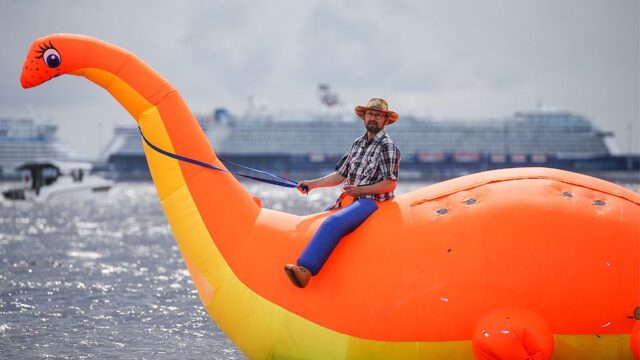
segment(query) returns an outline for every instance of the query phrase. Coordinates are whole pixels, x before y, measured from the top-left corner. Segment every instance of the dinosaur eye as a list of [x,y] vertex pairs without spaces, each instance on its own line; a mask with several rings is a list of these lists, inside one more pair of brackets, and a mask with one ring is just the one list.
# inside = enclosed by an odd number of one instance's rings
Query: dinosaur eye
[[60,56],[57,50],[52,48],[50,48],[45,51],[43,55],[44,60],[47,66],[51,68],[55,68],[59,66],[61,62]]
[[48,67],[53,68],[57,68],[61,63],[61,58],[59,53],[50,40],[49,44],[44,43],[38,47],[41,49],[34,51],[40,55],[35,57],[38,59],[43,59]]

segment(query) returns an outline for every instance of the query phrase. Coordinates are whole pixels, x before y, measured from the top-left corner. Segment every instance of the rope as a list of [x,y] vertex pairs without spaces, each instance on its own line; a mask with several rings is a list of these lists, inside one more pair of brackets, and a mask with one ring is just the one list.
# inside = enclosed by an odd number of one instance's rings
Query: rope
[[267,179],[263,178],[230,171],[207,163],[172,153],[162,149],[152,144],[144,135],[140,127],[138,128],[143,139],[148,146],[159,153],[174,159],[207,168],[254,180],[278,186],[292,188],[296,188],[298,184],[296,181],[270,173],[265,171],[252,168],[243,165],[220,159],[223,162],[270,177],[274,179]]

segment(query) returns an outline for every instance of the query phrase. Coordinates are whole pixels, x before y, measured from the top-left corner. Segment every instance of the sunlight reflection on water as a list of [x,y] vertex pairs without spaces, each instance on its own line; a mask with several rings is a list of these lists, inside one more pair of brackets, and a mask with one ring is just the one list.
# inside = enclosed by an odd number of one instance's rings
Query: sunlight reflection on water
[[[217,327],[204,310],[181,257],[159,203],[152,183],[120,183],[101,201],[50,204],[46,206],[0,201],[0,354],[2,358],[102,358],[113,357],[190,359],[199,358],[238,359],[244,357]],[[243,183],[249,191],[262,199],[264,207],[302,215],[321,211],[334,202],[340,189],[320,189],[307,196],[299,195],[295,190],[254,183]],[[397,193],[404,193],[422,187],[425,183],[400,183]],[[636,192],[639,185],[625,184]]]

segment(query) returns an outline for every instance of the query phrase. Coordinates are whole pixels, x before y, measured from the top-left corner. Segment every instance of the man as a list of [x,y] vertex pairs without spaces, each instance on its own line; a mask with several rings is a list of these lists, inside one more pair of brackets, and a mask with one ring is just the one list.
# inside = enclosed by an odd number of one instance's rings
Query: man
[[[353,142],[350,151],[345,154],[338,163],[335,171],[321,178],[303,181],[298,184],[298,190],[305,195],[316,188],[336,186],[343,183],[343,193],[331,209],[341,208],[341,210],[330,216],[320,227],[303,252],[296,264],[285,264],[285,271],[292,283],[297,287],[304,288],[313,276],[317,274],[341,238],[364,222],[377,208],[377,202],[393,199],[398,179],[400,152],[384,129],[386,125],[396,122],[399,118],[398,114],[389,110],[387,100],[373,97],[366,106],[355,106],[355,113],[363,120],[367,133]],[[345,197],[353,198],[354,202],[343,208]]]

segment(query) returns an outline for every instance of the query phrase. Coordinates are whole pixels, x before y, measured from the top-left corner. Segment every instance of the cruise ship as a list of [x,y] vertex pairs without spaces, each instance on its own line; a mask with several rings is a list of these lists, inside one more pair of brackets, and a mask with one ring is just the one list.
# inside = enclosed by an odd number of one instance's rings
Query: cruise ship
[[14,179],[20,176],[16,170],[16,168],[28,162],[49,161],[71,161],[82,160],[81,156],[70,146],[61,142],[56,136],[57,126],[49,124],[43,124],[28,118],[22,119],[0,118],[0,178],[5,179]]
[[[569,111],[539,110],[517,112],[506,118],[467,120],[435,120],[403,115],[397,123],[386,128],[402,152],[401,176],[405,178],[418,178],[445,179],[479,171],[502,168],[530,166],[549,167],[596,175],[606,172],[624,172],[638,178],[639,156],[617,155],[612,132],[599,130],[584,116]],[[335,164],[348,149],[355,138],[364,134],[363,122],[354,115],[312,115],[232,116],[222,108],[210,115],[197,117],[218,157],[248,166],[298,178],[316,176],[332,170]],[[103,155],[120,177],[149,177],[138,129],[133,127],[119,127]]]

